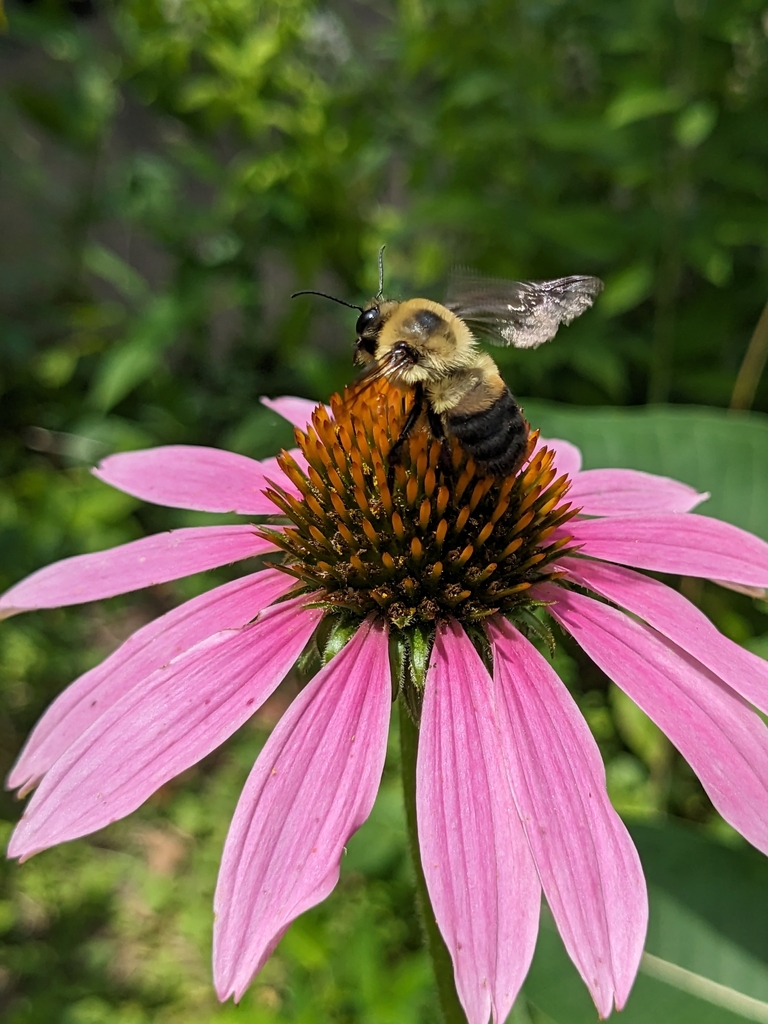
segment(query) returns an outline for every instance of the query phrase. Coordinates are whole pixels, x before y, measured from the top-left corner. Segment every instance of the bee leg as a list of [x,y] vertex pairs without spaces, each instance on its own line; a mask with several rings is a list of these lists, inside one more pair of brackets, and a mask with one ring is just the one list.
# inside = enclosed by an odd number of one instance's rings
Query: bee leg
[[390,492],[393,491],[395,466],[398,460],[400,452],[411,431],[421,415],[424,403],[423,387],[418,383],[414,388],[414,399],[399,437],[388,453],[388,467],[387,481]]
[[455,476],[452,461],[451,448],[443,426],[442,418],[430,406],[428,409],[428,422],[433,436],[441,442],[441,446],[439,460],[439,467],[445,477],[451,479]]

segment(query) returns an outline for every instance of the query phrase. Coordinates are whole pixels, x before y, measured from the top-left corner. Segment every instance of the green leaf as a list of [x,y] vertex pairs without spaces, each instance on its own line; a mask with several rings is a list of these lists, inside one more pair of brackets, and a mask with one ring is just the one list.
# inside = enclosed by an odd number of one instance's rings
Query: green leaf
[[344,871],[359,871],[372,876],[385,876],[392,866],[403,859],[406,844],[405,821],[401,783],[396,775],[384,778],[370,816],[364,828],[352,835],[347,844],[343,865]]
[[132,340],[109,353],[101,364],[93,389],[93,399],[96,407],[107,412],[117,404],[139,384],[151,376],[158,367],[160,354],[147,339],[140,337]]
[[678,142],[684,149],[693,149],[699,146],[711,133],[715,126],[718,116],[718,110],[715,103],[703,100],[692,104],[682,111],[677,120],[675,127],[675,135]]
[[633,264],[607,277],[605,292],[600,301],[600,309],[603,315],[610,317],[616,316],[633,308],[649,296],[653,285],[653,269],[650,263],[645,260]]
[[750,846],[733,848],[714,841],[689,827],[670,823],[663,827],[633,825],[630,830],[641,857],[646,877],[653,892],[651,921],[646,949],[650,953],[725,985],[733,986],[750,996],[768,1001],[768,860]]
[[[768,1022],[768,933],[764,925],[768,917],[768,861],[751,848],[727,848],[683,826],[670,823],[663,827],[633,825],[630,831],[637,845],[649,885],[650,921],[646,949],[637,980],[621,1018],[622,1024],[657,1024],[660,1020],[679,1024],[734,1024],[739,1021]],[[549,913],[545,913],[534,962],[525,986],[527,1000],[557,1024],[593,1024],[596,1012],[585,987],[566,954]]]
[[640,708],[617,686],[611,685],[609,692],[611,705],[616,725],[622,738],[632,751],[638,755],[649,768],[657,768],[665,756],[668,743],[662,732]]
[[95,406],[103,411],[108,411],[116,405],[135,388],[149,378],[161,367],[164,351],[175,341],[180,313],[178,303],[170,296],[160,296],[150,302],[126,341],[109,352],[102,361],[96,373],[92,389],[92,399]]
[[679,109],[682,102],[681,96],[670,89],[632,85],[613,100],[605,114],[606,120],[610,127],[619,128],[637,121],[653,117]]
[[146,281],[136,269],[128,264],[112,251],[96,243],[85,246],[83,253],[83,261],[86,268],[92,273],[113,285],[117,290],[127,297],[134,299],[143,298],[148,294],[148,286]]
[[759,636],[751,638],[744,645],[752,652],[767,660],[768,660],[768,634],[764,634]]
[[585,468],[617,467],[630,468],[675,478],[712,495],[697,511],[734,524],[768,540],[768,416],[760,413],[733,413],[704,407],[580,408],[533,400],[523,402],[528,420],[547,437],[567,439],[582,448]]

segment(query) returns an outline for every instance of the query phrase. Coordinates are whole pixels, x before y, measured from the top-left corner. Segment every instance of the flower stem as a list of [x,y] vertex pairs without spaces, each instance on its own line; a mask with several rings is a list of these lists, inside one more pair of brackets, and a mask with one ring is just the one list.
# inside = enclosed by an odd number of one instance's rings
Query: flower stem
[[451,957],[439,931],[431,904],[421,863],[416,816],[416,767],[418,740],[418,731],[402,699],[398,701],[400,712],[401,767],[409,842],[416,879],[417,894],[428,951],[432,962],[441,1007],[445,1024],[466,1024],[467,1019],[456,993]]

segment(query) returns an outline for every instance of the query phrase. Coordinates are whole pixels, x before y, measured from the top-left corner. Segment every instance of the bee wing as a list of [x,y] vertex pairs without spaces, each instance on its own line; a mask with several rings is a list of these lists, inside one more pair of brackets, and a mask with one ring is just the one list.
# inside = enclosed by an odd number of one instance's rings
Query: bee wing
[[596,277],[578,275],[540,282],[518,282],[489,278],[465,269],[456,269],[451,276],[445,306],[465,321],[471,330],[495,344],[510,345],[520,348],[534,348],[553,338],[562,323],[568,324],[590,307],[604,286],[602,281]]

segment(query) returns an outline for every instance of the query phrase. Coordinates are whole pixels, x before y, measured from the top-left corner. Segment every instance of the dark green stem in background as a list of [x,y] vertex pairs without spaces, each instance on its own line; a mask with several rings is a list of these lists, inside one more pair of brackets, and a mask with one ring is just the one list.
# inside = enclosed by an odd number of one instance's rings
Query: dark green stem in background
[[747,410],[752,406],[760,379],[764,370],[768,356],[768,304],[766,304],[755,328],[741,365],[733,391],[730,404],[730,410]]
[[[647,399],[649,403],[661,403],[669,400],[672,377],[673,357],[676,326],[676,311],[682,268],[681,255],[675,238],[667,242],[657,274],[658,280],[656,296],[653,338],[649,371],[649,379]],[[668,231],[674,231],[674,222]]]
[[398,702],[400,714],[401,767],[407,822],[407,831],[416,879],[417,896],[428,949],[432,963],[445,1024],[466,1024],[467,1020],[458,998],[455,988],[452,961],[438,928],[429,897],[421,864],[416,817],[416,769],[418,738],[418,731],[401,697]]
[[677,309],[683,266],[680,235],[681,229],[680,195],[686,175],[686,156],[675,147],[669,155],[663,194],[659,202],[663,213],[663,231],[656,275],[654,328],[650,358],[647,402],[656,403],[669,401],[673,372],[673,360],[677,320]]

